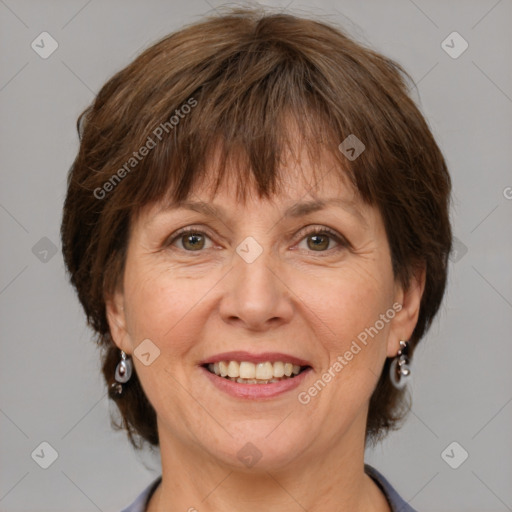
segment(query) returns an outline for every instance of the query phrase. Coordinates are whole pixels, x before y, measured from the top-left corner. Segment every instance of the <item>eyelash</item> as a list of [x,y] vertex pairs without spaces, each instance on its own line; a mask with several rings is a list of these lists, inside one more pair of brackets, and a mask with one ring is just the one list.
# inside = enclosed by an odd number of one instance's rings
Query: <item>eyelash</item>
[[[332,253],[332,251],[337,252],[344,248],[350,247],[349,242],[335,231],[326,227],[317,227],[310,229],[304,228],[299,234],[300,237],[299,242],[308,237],[322,234],[323,235],[328,235],[338,243],[338,246],[324,251],[308,251],[310,252],[317,253],[321,258],[323,253]],[[211,237],[205,232],[193,227],[189,227],[178,230],[165,244],[167,246],[171,246],[177,240],[185,235],[190,234],[204,235],[211,239]],[[180,251],[188,253],[201,253],[205,250],[194,251],[178,248]]]

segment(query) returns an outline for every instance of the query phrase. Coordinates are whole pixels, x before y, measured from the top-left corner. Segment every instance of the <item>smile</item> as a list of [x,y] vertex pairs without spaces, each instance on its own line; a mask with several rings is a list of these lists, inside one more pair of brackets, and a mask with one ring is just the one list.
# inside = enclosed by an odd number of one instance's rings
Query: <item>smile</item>
[[275,383],[295,377],[308,368],[308,366],[301,366],[288,362],[278,361],[272,362],[268,361],[256,363],[245,361],[221,361],[204,365],[205,368],[211,373],[229,380],[243,384],[262,384]]

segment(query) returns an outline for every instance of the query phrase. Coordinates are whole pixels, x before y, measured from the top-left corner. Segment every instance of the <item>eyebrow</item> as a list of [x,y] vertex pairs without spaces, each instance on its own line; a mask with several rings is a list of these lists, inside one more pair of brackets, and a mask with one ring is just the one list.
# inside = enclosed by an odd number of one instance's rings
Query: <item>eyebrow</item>
[[[339,207],[347,211],[353,216],[357,218],[366,226],[368,226],[367,220],[353,202],[345,200],[341,198],[330,198],[328,199],[318,199],[297,203],[287,208],[283,214],[283,218],[298,218],[323,209],[331,205]],[[209,203],[202,201],[187,201],[185,200],[178,203],[175,203],[168,207],[168,210],[179,209],[185,209],[195,211],[206,215],[215,216],[219,218],[226,224],[228,216],[226,211],[222,206]]]
[[359,219],[362,223],[367,224],[365,217],[363,215],[353,202],[338,198],[332,198],[328,199],[318,199],[295,204],[288,208],[284,213],[284,218],[294,218],[303,216],[323,209],[331,205],[340,207]]

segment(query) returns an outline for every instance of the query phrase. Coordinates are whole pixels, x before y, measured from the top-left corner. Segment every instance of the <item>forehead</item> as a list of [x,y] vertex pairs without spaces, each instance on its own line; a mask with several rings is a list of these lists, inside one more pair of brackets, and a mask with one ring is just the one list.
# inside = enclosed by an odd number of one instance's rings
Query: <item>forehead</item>
[[193,210],[205,212],[215,203],[222,210],[228,209],[239,210],[243,208],[262,208],[262,203],[287,210],[291,217],[317,210],[338,200],[348,205],[362,203],[355,187],[338,159],[334,158],[331,152],[324,150],[319,153],[319,157],[312,159],[309,153],[304,146],[296,146],[294,154],[289,150],[283,152],[282,163],[276,170],[276,188],[271,191],[262,192],[258,189],[254,175],[243,155],[229,155],[221,177],[219,172],[220,160],[220,149],[216,149],[204,167],[204,174],[196,176],[188,196],[180,202],[176,202],[168,195],[151,208],[151,215],[161,211],[185,206]]
[[[216,218],[226,226],[243,223],[247,215],[252,218],[259,218],[268,213],[272,216],[284,221],[292,221],[326,209],[343,212],[342,216],[346,219],[352,218],[362,229],[370,229],[378,212],[373,212],[374,208],[361,200],[347,174],[341,170],[339,162],[332,162],[327,158],[314,164],[306,158],[299,162],[291,160],[279,168],[279,190],[269,196],[261,197],[254,186],[254,181],[250,182],[251,172],[247,173],[247,181],[243,181],[235,166],[227,166],[217,189],[213,185],[219,176],[215,162],[207,168],[208,172],[192,188],[188,196],[178,202],[172,200],[160,201],[145,209],[132,225],[132,229],[144,231],[160,225],[165,225],[170,219],[182,219],[187,213],[198,212],[209,218]],[[237,190],[242,190],[244,194],[241,202],[237,197]]]

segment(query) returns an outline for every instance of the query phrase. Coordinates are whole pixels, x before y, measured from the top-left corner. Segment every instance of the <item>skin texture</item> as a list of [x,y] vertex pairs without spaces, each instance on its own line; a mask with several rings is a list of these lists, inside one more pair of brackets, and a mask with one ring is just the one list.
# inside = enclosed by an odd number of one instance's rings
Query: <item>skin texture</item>
[[[315,165],[316,178],[304,152],[299,161],[288,157],[282,170],[286,175],[286,192],[269,200],[258,198],[254,190],[245,204],[237,204],[233,180],[225,180],[215,197],[211,197],[208,179],[194,191],[190,200],[201,200],[226,209],[226,219],[185,210],[165,210],[162,204],[149,205],[132,225],[122,289],[107,300],[107,312],[113,338],[118,347],[130,355],[142,341],[149,338],[160,349],[160,356],[148,367],[133,357],[136,372],[149,399],[157,412],[163,480],[150,501],[149,510],[243,511],[390,511],[384,495],[364,471],[364,435],[369,402],[386,358],[396,356],[400,339],[408,340],[417,321],[425,273],[417,273],[406,291],[394,280],[388,243],[380,213],[360,200],[349,183],[330,171],[334,163],[326,156],[322,166]],[[267,400],[238,399],[216,389],[197,364],[213,355],[230,350],[245,350],[252,353],[283,352],[308,360],[313,369],[299,388]],[[396,303],[403,307],[306,406],[297,400],[298,392],[306,390],[348,350],[358,334],[376,323]],[[341,197],[351,205],[345,209],[334,205],[298,218],[283,219],[284,209],[304,200]],[[250,265],[236,253],[236,247],[250,235],[264,250]],[[263,455],[253,467],[247,468],[236,455],[248,441]],[[313,227],[332,228],[349,242],[348,246],[324,235],[317,239],[306,232]],[[176,230],[189,225],[205,234],[194,241],[184,234],[172,242]],[[364,219],[352,213],[355,206]]]

